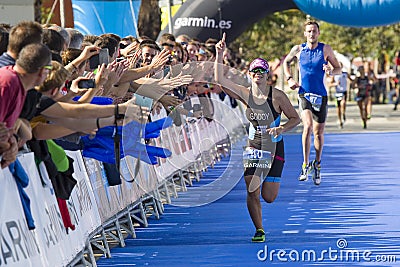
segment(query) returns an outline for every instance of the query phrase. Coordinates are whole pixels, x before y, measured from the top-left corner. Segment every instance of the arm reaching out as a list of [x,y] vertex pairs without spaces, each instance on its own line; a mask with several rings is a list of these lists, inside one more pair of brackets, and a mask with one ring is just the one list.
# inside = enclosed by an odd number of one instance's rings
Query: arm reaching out
[[232,92],[233,94],[230,96],[238,96],[239,100],[243,101],[243,99],[248,99],[249,94],[249,90],[245,87],[237,84],[233,82],[224,75],[223,53],[226,47],[225,38],[226,40],[226,34],[224,33],[222,38],[216,45],[216,58],[214,66],[214,71],[215,79],[216,83],[220,85],[225,89],[230,91],[226,93]]
[[299,45],[295,45],[291,50],[287,56],[286,56],[283,64],[284,70],[285,75],[288,82],[289,87],[293,90],[301,86],[293,79],[290,69],[290,65],[293,60],[297,57],[297,55],[300,51],[300,47]]

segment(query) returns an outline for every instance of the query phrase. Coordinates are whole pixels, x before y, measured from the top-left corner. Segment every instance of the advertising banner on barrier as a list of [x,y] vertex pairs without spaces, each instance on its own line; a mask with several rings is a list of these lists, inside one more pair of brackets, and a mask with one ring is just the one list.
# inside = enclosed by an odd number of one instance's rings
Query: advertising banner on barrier
[[33,216],[37,223],[36,230],[38,237],[39,244],[45,256],[45,262],[44,266],[66,266],[76,255],[80,251],[84,248],[86,240],[91,232],[100,226],[100,221],[97,206],[95,202],[91,187],[88,180],[79,150],[76,152],[68,152],[68,154],[74,161],[74,172],[73,177],[78,181],[75,186],[67,203],[68,211],[65,212],[70,216],[74,229],[67,232],[62,217],[53,189],[50,187],[43,187],[32,153],[24,154],[19,158],[30,179],[30,184],[26,191],[34,199],[32,207]]
[[100,217],[102,222],[104,222],[108,219],[113,215],[113,210],[110,204],[112,200],[110,189],[105,175],[102,163],[94,159],[89,158],[85,158],[84,160],[88,175],[92,188],[97,205]]
[[44,262],[43,266],[64,266],[75,257],[76,253],[73,248],[68,239],[66,231],[53,189],[50,184],[48,187],[43,187],[32,153],[20,155],[19,159],[25,170],[29,175],[30,181],[29,185],[25,190],[32,200],[31,204],[32,214],[35,221],[36,231],[38,238],[38,243],[44,256],[43,260]]
[[66,151],[68,156],[74,159],[74,177],[77,181],[77,184],[74,189],[69,200],[67,201],[72,219],[74,224],[75,222],[76,231],[80,231],[84,238],[84,240],[96,229],[101,225],[100,215],[99,214],[97,204],[93,192],[80,151]]
[[0,225],[2,257],[0,261],[0,266],[65,266],[74,259],[77,253],[83,249],[90,233],[100,226],[100,219],[90,184],[79,152],[72,152],[68,154],[74,159],[74,172],[73,176],[77,181],[70,198],[67,202],[68,212],[75,227],[67,232],[59,208],[54,192],[51,185],[44,188],[34,160],[33,153],[27,153],[18,157],[22,167],[29,176],[29,185],[25,188],[25,192],[30,199],[30,205],[35,226],[34,230],[29,231],[21,204],[14,178],[7,170],[0,172],[2,176],[0,181],[2,192],[0,196],[1,215]]
[[134,158],[130,156],[126,156],[125,158],[121,160],[121,168],[120,168],[122,184],[121,185],[122,192],[123,198],[123,207],[126,207],[131,204],[136,202],[139,199],[140,195],[138,191],[139,191],[137,187],[138,186],[136,182],[137,174],[135,174],[135,168],[137,165],[137,159]]
[[[0,186],[1,190],[0,199],[0,248],[2,253],[0,253],[0,266],[33,266],[45,266],[44,261],[44,251],[39,245],[37,238],[36,231],[30,231],[27,225],[15,180],[7,168],[3,170],[0,169]],[[36,200],[34,196],[29,195],[33,204]],[[41,225],[35,220],[35,221],[36,228]]]

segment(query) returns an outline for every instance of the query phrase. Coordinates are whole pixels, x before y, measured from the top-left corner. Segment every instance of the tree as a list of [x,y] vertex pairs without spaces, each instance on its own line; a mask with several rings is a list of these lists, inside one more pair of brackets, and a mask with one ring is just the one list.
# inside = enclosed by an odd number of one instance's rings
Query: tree
[[138,21],[138,30],[140,36],[146,36],[152,39],[156,40],[157,37],[161,29],[161,11],[158,5],[158,0],[146,0],[141,2]]
[[[235,51],[241,51],[241,56],[247,60],[260,56],[270,60],[280,58],[288,53],[293,45],[301,43],[305,41],[303,34],[303,24],[306,18],[306,14],[298,10],[289,10],[281,12],[277,12],[261,20],[253,25],[235,40],[232,46]],[[400,43],[400,24],[369,28],[363,28],[347,27],[336,25],[321,21],[318,21],[320,25],[320,29],[321,33],[320,40],[331,45],[333,49],[352,58],[355,57],[360,57],[364,58],[369,57],[377,58],[384,54],[390,58],[394,57],[396,51],[400,49],[396,45]]]
[[41,23],[42,23],[41,18],[42,20],[42,1],[40,0],[34,0],[34,21]]
[[258,57],[262,57],[268,60],[280,58],[290,51],[290,49],[294,44],[302,42],[303,39],[301,34],[304,20],[306,15],[300,11],[296,10],[286,10],[288,11],[278,12],[269,16],[253,25],[236,39],[232,45],[236,49],[242,46],[242,57],[249,59]]

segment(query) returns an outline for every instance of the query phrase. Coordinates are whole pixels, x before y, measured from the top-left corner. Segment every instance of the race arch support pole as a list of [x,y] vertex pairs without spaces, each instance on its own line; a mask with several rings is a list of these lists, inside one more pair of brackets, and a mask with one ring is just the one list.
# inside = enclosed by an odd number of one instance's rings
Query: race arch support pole
[[60,0],[60,20],[61,24],[60,26],[64,28],[65,28],[66,23],[65,20],[65,5],[64,0]]
[[169,33],[174,34],[173,32],[172,21],[172,15],[171,4],[171,0],[167,0],[168,17],[168,23]]

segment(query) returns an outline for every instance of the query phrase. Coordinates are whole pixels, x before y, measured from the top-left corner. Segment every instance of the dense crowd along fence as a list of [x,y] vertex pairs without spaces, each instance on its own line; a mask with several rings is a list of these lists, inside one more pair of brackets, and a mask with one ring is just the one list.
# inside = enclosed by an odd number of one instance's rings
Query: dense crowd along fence
[[[121,184],[110,186],[102,163],[94,159],[82,157],[81,151],[66,151],[67,155],[73,159],[74,172],[73,177],[78,181],[62,211],[51,184],[42,182],[48,180],[45,166],[36,164],[33,152],[21,154],[18,159],[29,178],[29,183],[21,185],[21,181],[17,182],[18,173],[11,173],[8,168],[0,170],[0,266],[73,266],[77,265],[96,266],[93,249],[99,251],[107,257],[111,257],[109,243],[110,239],[125,247],[124,239],[127,233],[136,238],[135,225],[148,226],[147,217],[153,215],[158,218],[163,212],[163,205],[171,202],[171,197],[177,197],[178,190],[183,190],[194,181],[200,179],[202,171],[215,162],[220,153],[225,153],[234,139],[243,135],[244,110],[242,106],[233,109],[218,99],[213,99],[214,113],[213,120],[201,119],[184,123],[179,127],[174,125],[161,131],[161,136],[151,141],[157,145],[161,145],[173,152],[171,157],[159,160],[159,164],[150,165],[130,156],[123,158],[121,162]],[[30,205],[31,217],[34,229],[28,228],[25,206]],[[68,212],[71,220],[69,227],[64,224],[62,213]],[[23,202],[18,191],[23,190],[27,197]]]

